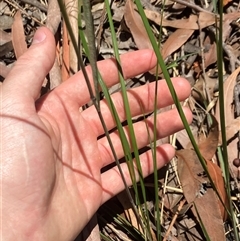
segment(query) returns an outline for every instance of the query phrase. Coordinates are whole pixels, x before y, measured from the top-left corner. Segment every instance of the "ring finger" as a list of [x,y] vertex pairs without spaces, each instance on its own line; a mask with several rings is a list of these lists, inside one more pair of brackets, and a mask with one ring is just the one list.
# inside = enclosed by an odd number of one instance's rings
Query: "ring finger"
[[[159,114],[158,113],[156,126],[157,132],[157,138],[159,139],[165,137],[174,133],[182,129],[183,125],[180,117],[176,109],[175,109]],[[138,149],[142,148],[149,144],[149,140],[153,141],[154,131],[154,120],[153,115],[144,121],[141,121],[134,124],[134,131],[137,142]],[[102,137],[98,142],[98,144],[101,155],[103,161],[102,165],[103,167],[111,163],[114,159],[110,146],[106,137]],[[111,132],[110,136],[118,159],[122,158],[124,155],[120,137],[118,131],[116,131],[112,133]],[[184,108],[184,113],[189,123],[191,122],[192,118],[192,114],[188,108]],[[128,127],[124,127],[124,129],[128,142],[131,143],[130,138],[129,131]]]
[[[131,115],[133,117],[143,114],[146,114],[154,110],[155,86],[155,82],[147,85],[141,86],[127,91],[129,104],[130,105]],[[101,123],[98,117],[98,114],[94,106],[93,106],[82,112],[82,116],[90,123],[92,128],[97,136],[104,134],[104,131]],[[159,81],[158,89],[157,108],[162,108],[172,104],[173,102],[170,92],[166,83],[163,79],[162,81]],[[189,84],[186,79],[180,78],[173,78],[172,81],[179,99],[181,101],[187,98],[190,94],[191,88]],[[119,92],[112,95],[111,97],[119,117],[122,123],[126,119],[126,115],[122,96],[123,95]],[[101,103],[101,112],[103,116],[106,125],[109,130],[115,127],[115,121],[110,109],[105,99]]]

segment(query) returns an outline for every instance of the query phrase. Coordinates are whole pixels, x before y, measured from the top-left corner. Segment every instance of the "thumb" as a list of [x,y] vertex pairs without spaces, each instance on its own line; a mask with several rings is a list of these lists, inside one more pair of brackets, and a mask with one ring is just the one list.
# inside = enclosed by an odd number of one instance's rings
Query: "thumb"
[[34,100],[35,101],[39,94],[42,84],[43,80],[50,70],[54,62],[55,54],[55,41],[53,36],[49,29],[45,27],[41,27],[35,33],[31,47],[19,58],[13,68],[8,75],[3,84],[4,93],[8,93],[8,96],[12,96],[16,98],[20,97],[21,101],[28,99]]

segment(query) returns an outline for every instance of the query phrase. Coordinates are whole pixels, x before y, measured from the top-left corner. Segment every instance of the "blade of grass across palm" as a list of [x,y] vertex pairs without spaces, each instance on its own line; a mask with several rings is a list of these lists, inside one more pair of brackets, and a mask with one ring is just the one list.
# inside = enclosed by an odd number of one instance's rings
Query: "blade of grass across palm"
[[[239,235],[234,212],[231,196],[230,180],[229,169],[228,157],[227,146],[226,130],[225,128],[226,124],[225,124],[224,91],[223,69],[223,14],[223,1],[219,1],[219,32],[218,31],[217,27],[216,30],[218,34],[216,34],[217,50],[217,62],[219,77],[219,99],[220,103],[219,107],[220,113],[220,123],[221,127],[222,143],[222,147],[221,154],[223,157],[223,162],[224,162],[222,166],[225,179],[225,186],[227,190],[227,193],[229,201],[229,211],[230,215],[229,215],[232,223],[234,235],[236,241],[239,241]],[[216,22],[216,26],[217,26],[217,20]]]
[[[123,173],[118,159],[108,132],[107,128],[100,110],[97,105],[96,103],[96,99],[94,96],[88,76],[83,63],[81,55],[79,53],[77,43],[75,38],[74,37],[68,17],[63,3],[61,0],[58,0],[59,5],[70,36],[72,42],[74,47],[85,79],[87,84],[88,90],[90,94],[90,98],[92,99],[99,116],[101,122],[105,132],[107,138],[116,163],[123,181],[127,194],[135,212],[137,218],[137,211],[134,204],[132,197],[130,193]],[[126,137],[121,124],[120,120],[119,120],[117,112],[113,104],[107,88],[104,83],[100,76],[99,81],[107,100],[111,107],[111,110],[116,120],[118,128],[119,128],[120,136],[125,136],[126,139]],[[82,43],[85,45],[84,48],[87,55],[90,53],[88,47],[83,31],[81,32],[80,30],[80,36],[82,39]],[[79,21],[81,24],[81,19],[79,16]],[[140,225],[141,224],[141,220],[139,220]],[[143,226],[142,224],[142,228],[144,228]],[[127,141],[124,142],[127,143]]]
[[[115,57],[119,68],[119,76],[123,99],[125,109],[126,117],[128,125],[130,137],[130,142],[132,146],[135,160],[138,173],[141,190],[145,207],[145,210],[147,210],[146,193],[142,171],[138,149],[135,135],[132,120],[127,94],[125,83],[122,72],[121,65],[116,38],[116,34],[114,28],[111,11],[110,5],[108,0],[105,0],[105,4],[108,18],[112,37],[112,40]],[[138,192],[136,187],[136,183],[132,183],[136,194],[137,201],[139,205],[141,212],[143,221],[144,221],[145,228],[142,228],[143,232],[146,231],[146,236],[148,240],[152,240],[152,238],[150,230],[150,221],[148,211],[144,212],[141,207]],[[133,161],[132,157],[129,161],[131,166],[131,169],[134,168]],[[136,180],[135,176],[133,181],[135,181]],[[135,175],[135,173],[133,170],[133,174]],[[121,144],[125,145],[123,142]],[[120,141],[124,141],[126,140],[122,140]]]
[[92,72],[94,83],[95,92],[96,104],[99,109],[99,104],[100,99],[99,94],[99,86],[98,79],[97,60],[96,50],[95,41],[94,26],[93,19],[91,11],[91,6],[90,1],[87,1],[83,0],[82,3],[84,16],[85,18],[86,29],[85,29],[87,37],[89,48],[89,54],[88,56],[92,70]]
[[[162,240],[161,231],[161,220],[159,200],[159,182],[157,164],[156,150],[157,148],[156,143],[157,145],[157,109],[158,89],[158,73],[159,65],[157,65],[156,70],[155,92],[154,103],[154,139],[153,144],[154,142],[153,149],[153,153],[154,173],[154,183],[155,203],[155,207],[156,223],[157,235],[157,239],[158,241]],[[155,42],[159,50],[162,37],[162,27],[163,13],[165,5],[165,0],[163,2],[163,6],[161,10],[161,19],[160,24],[158,44]],[[149,24],[148,27],[146,24],[145,28],[148,28],[147,32],[151,31]]]
[[145,27],[157,58],[158,62],[158,63],[161,67],[164,77],[165,78],[170,92],[173,99],[175,105],[178,111],[184,126],[194,149],[197,155],[206,174],[214,190],[223,204],[224,206],[224,204],[220,195],[208,171],[207,166],[204,159],[201,154],[195,140],[187,121],[180,103],[177,96],[173,85],[169,75],[165,64],[156,42],[153,34],[149,26],[149,23],[144,12],[142,5],[140,1],[141,0],[135,0],[136,5]]
[[[124,139],[123,143],[125,144],[128,143],[121,123],[114,105],[113,103],[107,87],[102,79],[101,75],[99,73],[99,80],[98,80],[103,92],[108,104],[109,104],[112,115],[113,115],[116,122],[117,128],[120,133],[119,134],[122,139]],[[89,49],[85,36],[82,26],[81,17],[79,13],[79,33],[83,48],[87,57],[88,57],[90,53]],[[131,159],[131,154],[130,147],[129,145],[125,145],[124,150],[127,150],[125,154],[126,159],[129,160]],[[131,177],[133,177],[134,179],[133,170],[134,172],[133,167],[130,172]],[[129,162],[126,163],[129,164]]]
[[[135,188],[137,188],[136,181],[137,183],[133,164],[131,167],[132,161],[131,163],[132,158],[131,149],[125,134],[120,120],[117,112],[113,103],[107,87],[104,82],[100,74],[98,72],[99,78],[98,80],[111,112],[115,120],[116,124],[119,134],[120,138],[122,141],[123,148],[128,167],[133,184],[135,184]],[[112,152],[116,163],[117,165],[127,193],[129,200],[131,204],[136,217],[142,229],[145,227],[141,224],[141,219],[137,216],[139,216],[133,200],[128,188],[127,184],[118,159],[117,158],[116,153],[115,151],[107,129],[104,122],[100,116],[104,128],[105,134],[107,138]],[[88,58],[90,51],[83,31],[81,25],[81,19],[79,15],[79,22],[80,32],[79,30],[80,37],[83,47],[84,50]]]

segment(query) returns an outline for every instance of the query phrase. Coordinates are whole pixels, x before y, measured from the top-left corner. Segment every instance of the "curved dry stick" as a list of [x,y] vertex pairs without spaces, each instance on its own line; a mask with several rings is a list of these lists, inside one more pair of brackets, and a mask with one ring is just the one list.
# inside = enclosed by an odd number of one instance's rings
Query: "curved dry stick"
[[[73,33],[77,42],[78,39],[78,1],[74,0],[64,0],[65,2],[66,9],[71,26]],[[69,63],[70,75],[74,75],[79,69],[78,68],[78,61],[76,53],[71,40],[69,40],[69,52],[70,50],[69,57]]]
[[[58,29],[59,25],[61,21],[61,14],[59,6],[57,0],[49,0],[48,11],[47,16],[46,25],[52,32],[55,35]],[[53,66],[49,73],[50,79],[50,88],[52,89],[58,86],[62,82],[61,73],[58,61],[57,62],[57,58],[55,58],[55,61]]]
[[37,0],[20,0],[20,1],[31,5],[36,7],[37,8],[38,8],[42,11],[47,12],[47,7],[41,3]]
[[46,25],[52,32],[55,36],[56,31],[57,32],[61,19],[61,14],[59,6],[57,0],[49,0],[48,10],[47,15]]

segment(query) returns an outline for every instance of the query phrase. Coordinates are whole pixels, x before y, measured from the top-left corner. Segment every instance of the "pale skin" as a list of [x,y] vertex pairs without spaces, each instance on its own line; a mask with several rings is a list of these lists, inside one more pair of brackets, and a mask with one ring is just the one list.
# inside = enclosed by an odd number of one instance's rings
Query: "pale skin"
[[[47,28],[40,28],[35,35],[35,43],[29,49],[17,62],[1,86],[1,169],[2,209],[1,236],[2,240],[61,240],[65,241],[74,239],[102,204],[125,188],[116,167],[101,174],[101,169],[114,161],[111,151],[106,138],[96,139],[104,132],[94,106],[80,113],[79,108],[88,102],[90,98],[82,73],[78,73],[43,97],[39,98],[39,94],[44,78],[52,66],[55,56],[55,44],[53,36]],[[145,72],[154,67],[156,63],[156,58],[151,50],[142,50],[120,56],[125,78],[132,77]],[[153,111],[154,106],[154,83],[133,89],[128,94],[132,116],[140,115],[143,109],[146,113]],[[176,110],[169,111],[159,114],[157,120],[158,138],[162,138],[182,129],[183,127],[179,116]],[[110,87],[119,81],[115,61],[112,59],[99,62],[98,66],[106,84]],[[176,154],[174,148],[169,144],[157,147],[157,164],[160,169]],[[147,145],[149,140],[145,122],[140,122],[134,125],[138,147],[141,148]],[[158,107],[164,107],[173,103],[165,81],[159,81]],[[180,100],[186,99],[190,93],[190,86],[184,78],[174,78],[173,83]],[[144,176],[147,176],[153,172],[153,165],[150,151],[141,155],[141,162]],[[115,125],[106,102],[102,100],[101,109],[108,129],[112,129]],[[121,93],[116,93],[112,97],[121,120],[126,120]],[[123,152],[117,132],[111,134],[111,136],[118,158],[123,158]],[[125,164],[123,162],[122,167],[128,185],[132,184]],[[190,124],[192,117],[190,110],[185,107],[184,111]],[[147,121],[152,136],[152,126],[153,120],[151,116]]]

